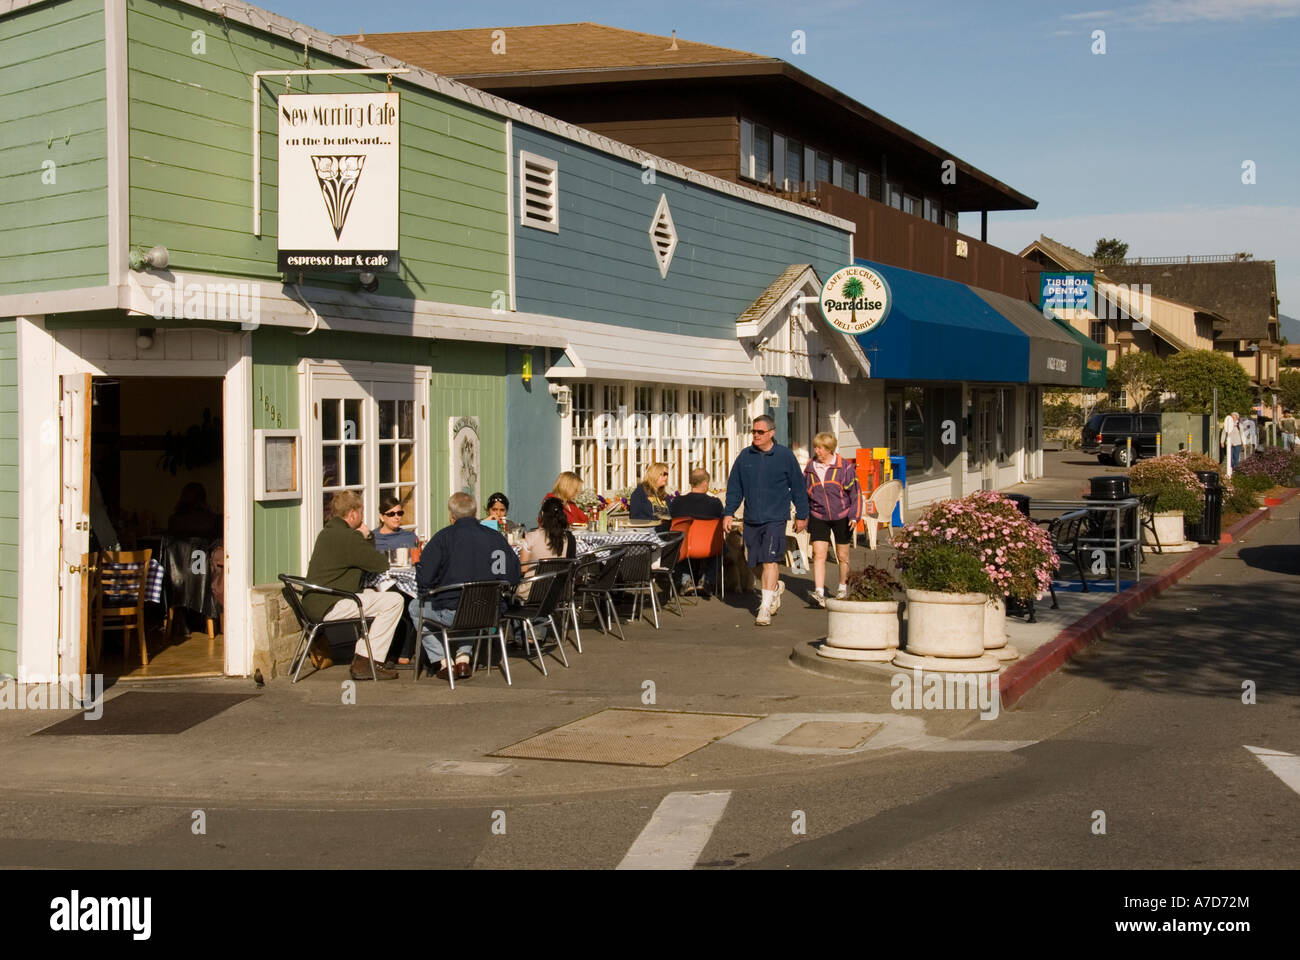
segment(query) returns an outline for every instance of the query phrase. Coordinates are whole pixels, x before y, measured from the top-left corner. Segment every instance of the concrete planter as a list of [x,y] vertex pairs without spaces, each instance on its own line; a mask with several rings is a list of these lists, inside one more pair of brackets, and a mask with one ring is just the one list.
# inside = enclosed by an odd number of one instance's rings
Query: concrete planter
[[818,648],[818,655],[832,659],[884,662],[892,660],[899,646],[899,603],[895,601],[869,602],[841,600],[827,597],[828,633],[825,644]]
[[893,659],[894,665],[950,672],[985,672],[997,670],[999,662],[995,656],[985,653],[985,610],[989,598],[981,593],[958,594],[908,589],[907,593],[908,607],[908,639],[906,652],[901,652]]
[[983,643],[985,650],[1000,660],[1010,660],[1018,658],[1018,651],[1008,643],[1009,639],[1006,629],[1006,600],[1001,598],[994,602],[986,602],[984,609],[984,626]]
[[1154,518],[1156,533],[1162,546],[1177,546],[1185,541],[1184,522],[1184,515],[1182,511],[1167,511],[1156,513]]

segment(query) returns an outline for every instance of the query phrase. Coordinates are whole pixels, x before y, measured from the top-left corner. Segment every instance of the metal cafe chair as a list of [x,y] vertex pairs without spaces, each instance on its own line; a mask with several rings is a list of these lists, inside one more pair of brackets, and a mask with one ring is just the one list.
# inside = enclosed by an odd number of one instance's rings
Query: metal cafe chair
[[652,609],[654,627],[659,630],[657,595],[651,568],[655,546],[647,543],[633,543],[626,546],[627,551],[619,568],[613,591],[630,595],[634,598],[630,620],[638,620],[642,615],[642,601],[645,596],[649,596]]
[[[599,549],[583,559],[575,571],[575,595],[580,601],[580,608],[584,608],[588,599],[592,600],[603,633],[608,633],[610,624],[618,628],[620,639],[625,639],[612,596],[621,565],[630,546],[622,546],[613,548],[608,547]],[[608,616],[607,620],[601,606],[602,600]]]
[[652,563],[650,573],[652,582],[657,584],[663,581],[667,584],[668,600],[663,608],[667,611],[669,602],[675,604],[675,612],[679,617],[683,616],[680,596],[676,584],[675,571],[685,539],[685,533],[681,531],[671,531],[661,535],[663,545],[658,559]]
[[[534,622],[540,620],[548,622],[563,665],[567,668],[569,664],[563,649],[563,640],[558,631],[553,615],[567,592],[567,581],[571,578],[572,568],[566,570],[538,573],[521,581],[516,588],[516,604],[502,613],[502,619],[522,636],[526,653],[529,642],[536,648],[538,664],[544,676],[548,676],[541,643],[538,638]],[[526,587],[527,599],[519,600],[520,588]],[[491,669],[491,651],[489,646],[487,667]]]
[[1150,534],[1154,542],[1154,552],[1160,554],[1164,553],[1155,524],[1156,507],[1160,496],[1157,492],[1139,496],[1139,518],[1142,530]]
[[506,654],[504,636],[500,628],[503,599],[511,584],[501,580],[485,580],[446,585],[420,592],[417,598],[416,646],[413,664],[413,679],[418,680],[421,660],[424,654],[422,641],[424,633],[424,606],[426,601],[438,595],[459,591],[459,597],[452,624],[448,626],[437,624],[436,628],[442,635],[444,653],[448,663],[448,682],[453,691],[455,670],[452,665],[453,655],[450,644],[451,635],[457,635],[463,640],[468,633],[474,640],[470,661],[472,675],[478,660],[480,640],[486,638],[491,642],[494,636],[500,644],[501,664],[508,685],[512,685]]
[[[1057,517],[1049,522],[1047,532],[1053,548],[1059,556],[1070,559],[1077,568],[1082,584],[1083,592],[1089,592],[1084,562],[1079,541],[1084,526],[1088,520],[1089,513],[1086,509],[1073,511]],[[1060,609],[1053,585],[1049,583],[1049,591],[1052,598],[1052,609]]]
[[[373,680],[377,680],[373,655],[368,634],[369,621],[364,615],[361,599],[357,594],[309,583],[305,578],[282,574],[277,577],[285,585],[282,594],[297,618],[302,629],[302,636],[290,665],[293,684],[298,681],[301,668],[317,632],[323,628],[333,625],[351,625],[358,630],[365,644]],[[354,602],[357,608],[358,617],[327,620],[315,620],[306,613],[302,602],[306,595],[318,593]]]
[[574,595],[578,569],[581,559],[576,557],[548,558],[537,561],[535,574],[544,574],[558,572],[566,572],[565,589],[556,611],[560,616],[565,628],[561,632],[561,642],[568,638],[568,628],[571,620],[573,626],[577,653],[582,654],[580,629]]

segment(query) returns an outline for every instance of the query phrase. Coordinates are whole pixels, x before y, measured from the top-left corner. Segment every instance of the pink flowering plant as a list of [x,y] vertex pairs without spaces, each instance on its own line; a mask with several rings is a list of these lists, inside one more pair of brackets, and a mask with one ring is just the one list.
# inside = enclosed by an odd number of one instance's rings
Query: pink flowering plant
[[1130,490],[1137,495],[1157,494],[1156,512],[1181,511],[1186,520],[1194,523],[1200,520],[1203,512],[1205,487],[1189,466],[1188,458],[1175,454],[1168,454],[1142,461],[1133,466],[1129,473]]
[[980,491],[962,498],[942,501],[930,506],[921,517],[895,534],[896,563],[904,571],[926,552],[941,546],[957,547],[980,561],[992,584],[991,597],[1009,596],[1024,600],[1040,598],[1049,588],[1053,571],[1059,567],[1059,560],[1045,531],[1020,512],[1016,504],[995,491]]

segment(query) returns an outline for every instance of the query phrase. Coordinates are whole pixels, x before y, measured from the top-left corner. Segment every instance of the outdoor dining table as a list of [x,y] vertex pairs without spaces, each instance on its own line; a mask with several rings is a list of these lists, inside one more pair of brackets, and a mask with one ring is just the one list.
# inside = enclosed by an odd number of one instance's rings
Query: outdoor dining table
[[[1091,514],[1114,514],[1106,522],[1097,524],[1098,530],[1086,536],[1081,536],[1078,542],[1093,552],[1112,553],[1114,557],[1114,588],[1116,593],[1120,592],[1120,558],[1125,551],[1132,550],[1135,558],[1133,564],[1135,583],[1140,581],[1141,545],[1141,525],[1137,521],[1138,499],[1132,497],[1120,500],[1050,499],[1033,497],[1029,506],[1033,513],[1044,511],[1062,513],[1085,509]],[[1123,523],[1123,514],[1133,511],[1133,522],[1130,526]],[[1138,535],[1123,535],[1127,529],[1135,530]],[[1110,521],[1114,524],[1113,535],[1107,532]]]
[[647,543],[657,548],[662,548],[665,542],[662,536],[652,528],[630,528],[611,532],[573,531],[579,556],[583,556],[597,550],[614,546],[622,546],[634,543]]

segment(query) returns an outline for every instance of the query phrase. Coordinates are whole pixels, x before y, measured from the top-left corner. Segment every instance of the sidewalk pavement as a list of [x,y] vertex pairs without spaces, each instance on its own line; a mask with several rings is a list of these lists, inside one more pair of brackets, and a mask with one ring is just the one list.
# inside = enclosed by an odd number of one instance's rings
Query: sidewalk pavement
[[[583,655],[569,650],[570,670],[549,658],[549,677],[518,656],[510,661],[515,685],[507,687],[499,671],[482,672],[452,690],[434,679],[350,683],[346,665],[306,675],[298,685],[278,681],[262,689],[245,679],[120,682],[105,693],[104,714],[157,693],[175,693],[180,704],[211,702],[206,694],[240,694],[249,697],[170,733],[143,730],[134,735],[96,735],[89,719],[85,735],[32,735],[80,713],[67,710],[0,709],[0,790],[9,793],[90,793],[114,803],[137,797],[181,803],[255,800],[268,806],[301,804],[304,798],[338,806],[407,803],[416,806],[459,803],[470,797],[562,796],[764,777],[852,761],[866,748],[874,756],[946,741],[954,748],[1048,736],[1059,718],[1039,712],[1003,712],[995,722],[980,724],[977,710],[900,713],[891,705],[891,669],[839,680],[807,669],[797,651],[825,635],[826,613],[805,601],[812,578],[786,575],[786,597],[771,627],[755,627],[756,594],[686,605],[683,618],[662,612],[660,631],[646,621],[626,626],[626,642],[583,627]],[[610,707],[779,717],[872,718],[907,721],[916,735],[888,737],[889,745],[823,750],[744,744],[727,737],[661,768],[493,758],[503,747]],[[1023,656],[1002,675],[1002,702],[1011,703],[1109,625],[1217,551],[1207,548],[1181,557],[1152,558],[1138,591],[1061,595],[1061,610],[1040,603],[1038,625],[1008,620],[1009,635]],[[853,550],[854,568],[868,561],[868,550]],[[887,564],[889,551],[883,544],[874,562]],[[845,664],[814,658],[819,666],[858,667]],[[1261,511],[1242,524],[1259,523],[1269,512]],[[836,583],[838,568],[830,563],[827,578]],[[1280,509],[1294,517],[1295,501]]]

